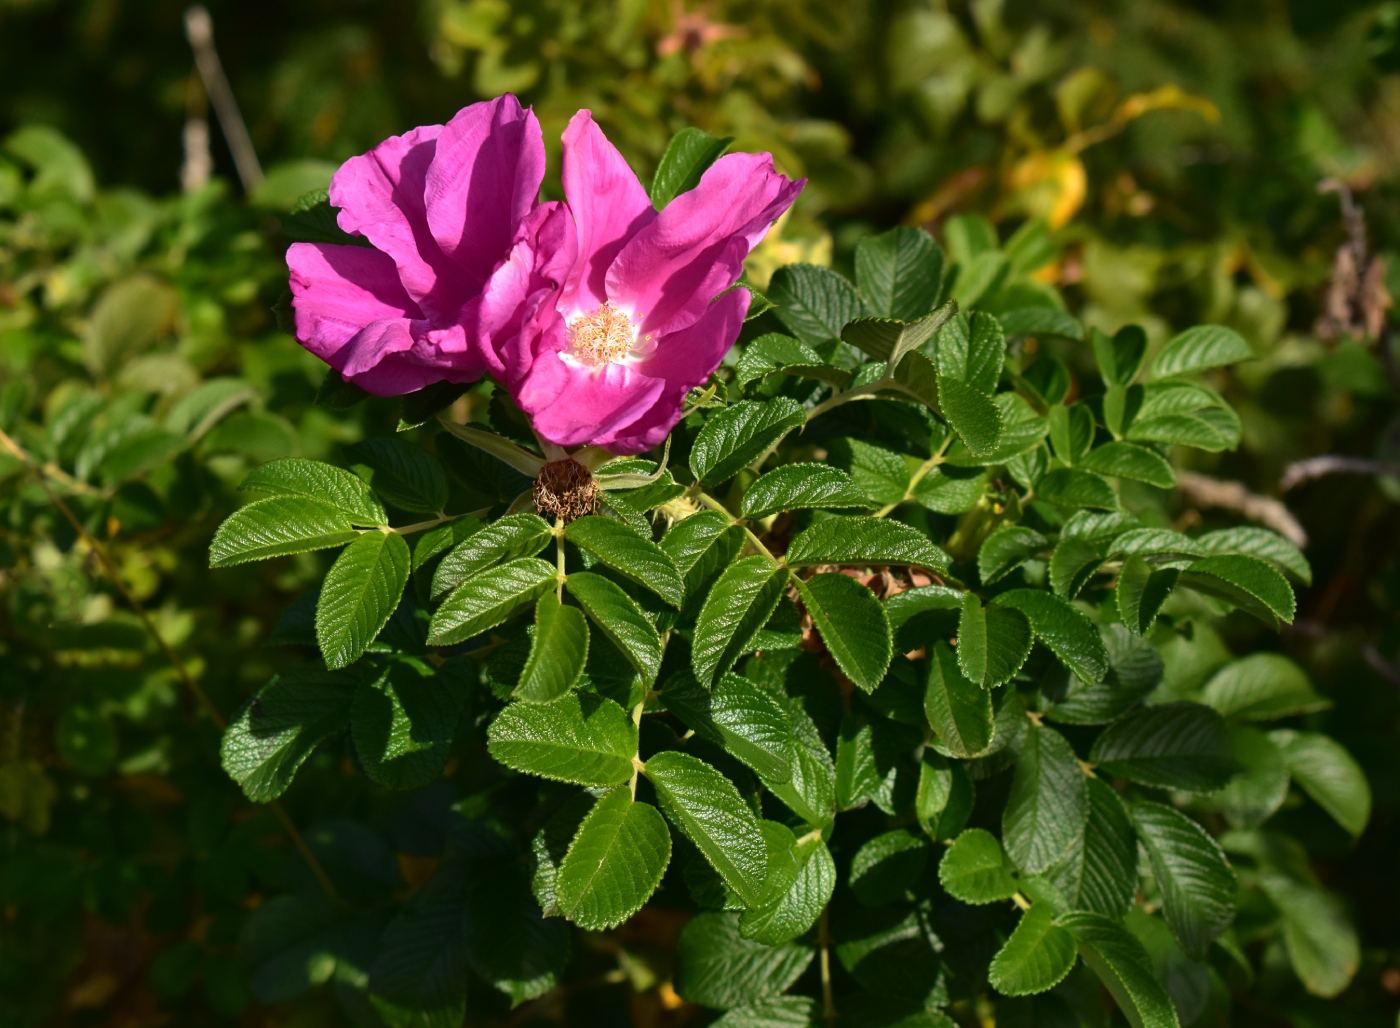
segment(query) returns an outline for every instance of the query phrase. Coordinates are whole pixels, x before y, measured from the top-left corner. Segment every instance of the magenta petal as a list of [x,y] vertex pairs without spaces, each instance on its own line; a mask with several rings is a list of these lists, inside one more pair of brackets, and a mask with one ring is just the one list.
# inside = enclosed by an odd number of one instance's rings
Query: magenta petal
[[297,338],[308,350],[327,361],[368,324],[387,319],[422,319],[422,313],[404,289],[392,258],[376,250],[359,246],[327,244],[295,243],[288,250],[286,257],[289,269]]
[[474,289],[479,289],[512,245],[519,227],[536,205],[545,169],[545,153],[539,124],[532,111],[522,109],[515,96],[509,94],[462,109],[441,131],[425,182],[426,217],[432,236],[443,252],[464,270]]
[[391,396],[409,393],[441,381],[470,382],[480,378],[485,371],[479,356],[469,348],[466,336],[460,325],[441,330],[429,330],[426,322],[396,319],[377,321],[367,326],[327,361],[345,378],[374,395]]
[[329,194],[330,202],[341,209],[337,221],[345,232],[362,235],[380,250],[392,257],[405,288],[430,318],[453,319],[474,286],[466,272],[447,257],[430,234],[425,204],[425,184],[442,126],[424,126],[389,139],[367,153],[347,160],[332,178]]
[[541,204],[526,221],[508,255],[487,281],[475,311],[477,336],[491,374],[510,385],[515,379],[507,370],[507,364],[512,362],[506,351],[516,352],[522,345],[522,330],[540,305],[548,301],[552,308],[557,288],[573,265],[577,251],[574,227],[567,207],[559,201]]
[[561,304],[566,311],[589,311],[599,306],[608,299],[605,282],[608,269],[627,241],[657,217],[649,198],[634,172],[592,119],[590,110],[579,110],[571,120],[562,138],[563,148],[562,178],[565,195],[577,227],[579,259],[565,286]]
[[634,368],[615,363],[594,367],[573,365],[565,362],[556,352],[538,356],[526,380],[516,395],[516,401],[531,417],[534,429],[543,439],[565,447],[597,442],[646,413],[663,391],[665,381],[644,375]]
[[705,172],[696,188],[675,198],[654,220],[627,243],[608,272],[606,282],[608,297],[628,305],[644,317],[642,332],[673,332],[698,320],[712,299],[739,280],[744,258],[801,191],[806,180],[791,181],[775,172],[769,154],[732,154],[721,158]]

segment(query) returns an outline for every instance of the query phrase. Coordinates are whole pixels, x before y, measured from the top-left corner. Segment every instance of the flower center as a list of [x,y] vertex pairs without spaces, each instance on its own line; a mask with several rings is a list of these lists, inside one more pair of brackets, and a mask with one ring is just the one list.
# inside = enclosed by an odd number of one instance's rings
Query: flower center
[[608,301],[591,311],[578,317],[567,325],[569,347],[573,355],[582,361],[594,365],[602,365],[625,358],[636,344],[636,331],[628,314]]

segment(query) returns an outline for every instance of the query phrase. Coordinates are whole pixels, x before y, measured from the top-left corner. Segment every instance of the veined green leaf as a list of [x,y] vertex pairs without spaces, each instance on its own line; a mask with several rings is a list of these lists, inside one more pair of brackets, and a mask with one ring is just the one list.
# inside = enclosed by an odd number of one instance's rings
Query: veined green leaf
[[1061,403],[1050,407],[1047,416],[1050,443],[1059,459],[1069,466],[1077,465],[1087,456],[1093,444],[1095,428],[1093,415],[1085,404],[1079,402],[1069,407]]
[[1032,649],[1033,631],[1029,619],[1019,610],[1008,606],[992,605],[984,608],[987,636],[987,658],[985,675],[981,684],[989,689],[1010,681],[1023,666]]
[[870,311],[877,317],[912,321],[934,309],[940,298],[943,263],[942,253],[930,235],[921,228],[902,226],[862,239],[856,246],[855,263],[857,287]]
[[926,347],[938,331],[956,312],[956,305],[950,303],[915,320],[903,321],[883,317],[863,318],[848,323],[842,331],[841,339],[877,360],[886,362],[889,367],[897,367],[907,353]]
[[641,607],[616,584],[600,575],[587,572],[574,572],[568,576],[564,586],[609,640],[620,649],[648,686],[654,684],[662,659],[662,644],[656,627],[646,616]]
[[225,567],[257,560],[344,545],[358,538],[358,534],[352,527],[352,517],[342,510],[301,496],[280,495],[250,503],[236,511],[221,524],[210,545],[210,568]]
[[939,412],[974,456],[986,456],[996,451],[1002,430],[1002,411],[990,395],[964,382],[940,374],[938,378],[938,394]]
[[682,931],[677,946],[677,968],[676,990],[686,1000],[713,1008],[726,1009],[776,998],[795,982],[811,962],[815,952],[811,947],[790,943],[779,946],[769,946],[744,938],[739,932],[739,913],[704,912],[691,919]]
[[968,829],[960,834],[945,851],[939,866],[939,879],[944,889],[955,898],[969,904],[985,904],[1007,900],[1017,892],[1017,883],[999,842],[991,833],[981,829]]
[[815,347],[839,338],[846,324],[869,313],[857,290],[842,276],[828,268],[806,264],[794,264],[781,267],[773,274],[766,296],[777,306],[774,313],[791,332],[807,345]]
[[951,839],[961,831],[971,813],[974,797],[972,781],[963,763],[945,758],[927,747],[920,763],[920,775],[914,803],[916,817],[920,826],[929,837],[943,842]]
[[974,757],[984,751],[991,745],[993,729],[991,694],[978,683],[971,682],[961,672],[957,659],[945,642],[938,640],[930,651],[927,687],[924,700],[927,717],[939,741],[948,752],[962,758]]
[[768,851],[768,869],[759,904],[741,915],[739,926],[741,934],[746,938],[769,945],[783,945],[811,929],[829,902],[836,883],[836,867],[824,842],[820,837],[809,835],[799,841],[787,827],[772,821],[762,821],[762,827]]
[[1061,860],[1083,830],[1088,818],[1088,797],[1084,774],[1070,745],[1058,732],[1046,727],[1032,725],[1018,753],[1011,789],[1003,815],[1003,837],[1008,855],[1027,874],[1036,876]]
[[456,545],[438,564],[433,575],[431,595],[435,598],[441,597],[488,567],[520,558],[533,557],[542,551],[552,538],[550,526],[534,513],[518,513],[500,518]]
[[1234,554],[1254,557],[1271,563],[1308,586],[1312,583],[1312,572],[1309,562],[1297,546],[1273,532],[1250,526],[1240,526],[1206,533],[1193,540],[1200,548],[1203,554],[1216,555]]
[[1270,740],[1282,751],[1285,764],[1294,780],[1345,829],[1355,837],[1361,834],[1369,820],[1372,798],[1369,784],[1363,771],[1351,755],[1340,743],[1321,733],[1277,730],[1269,733]]
[[805,412],[795,400],[781,396],[765,402],[747,400],[731,405],[708,419],[693,444],[690,457],[690,468],[697,482],[707,486],[717,485],[729,479],[762,454],[768,447],[790,431],[805,424]]
[[1249,721],[1269,720],[1326,709],[1331,703],[1316,692],[1303,669],[1284,655],[1264,652],[1252,654],[1226,665],[1208,681],[1202,694],[1202,701],[1226,717]]
[[373,488],[377,494],[401,510],[432,514],[441,512],[446,505],[448,493],[446,476],[437,461],[422,449],[399,438],[390,436],[367,439],[351,447],[350,452],[354,461],[353,470]]
[[1173,488],[1176,484],[1176,477],[1170,463],[1153,449],[1127,442],[1111,441],[1097,447],[1076,464],[1083,469],[1103,475],[1140,481],[1162,489]]
[[497,761],[519,771],[561,781],[590,786],[608,786],[627,782],[634,772],[633,758],[637,748],[637,729],[625,710],[614,701],[591,694],[573,693],[547,704],[517,703],[507,704],[488,729],[489,752]]
[[1276,627],[1279,619],[1291,624],[1296,612],[1296,601],[1291,587],[1282,574],[1271,565],[1253,557],[1238,555],[1221,555],[1203,558],[1194,562],[1182,573],[1181,584],[1227,601]]
[[1170,998],[1157,980],[1150,958],[1140,942],[1125,929],[1102,915],[1090,912],[1072,912],[1060,916],[1057,923],[1075,937],[1080,954],[1106,987],[1133,1028],[1180,1028],[1175,1009]]
[[1076,940],[1069,932],[1055,924],[1054,913],[1048,902],[1035,902],[1025,911],[1016,928],[992,960],[989,969],[989,981],[998,992],[1007,996],[1032,995],[1046,991],[1061,981],[1073,967],[1077,957]]
[[816,725],[798,700],[788,698],[787,711],[793,730],[794,740],[791,778],[789,782],[764,781],[764,785],[799,817],[812,827],[824,827],[830,824],[835,813],[837,792],[836,773],[832,758]]
[[1105,385],[1125,387],[1130,385],[1140,370],[1146,356],[1147,340],[1145,331],[1137,325],[1128,325],[1119,330],[1114,336],[1110,337],[1098,329],[1091,329],[1090,337],[1097,365]]
[[565,531],[566,539],[593,554],[605,564],[654,592],[673,606],[679,608],[684,600],[684,585],[680,573],[671,557],[649,538],[644,538],[614,519],[593,515],[574,520]]
[[666,706],[698,735],[722,746],[731,755],[753,769],[766,781],[785,783],[791,780],[793,732],[788,712],[768,693],[748,679],[732,673],[722,675],[711,690],[707,690],[689,673],[681,672],[667,681],[660,697]]
[[434,614],[429,625],[428,645],[443,646],[466,640],[500,624],[534,601],[556,583],[556,568],[538,558],[528,557],[512,561],[476,575],[452,592]]
[[1238,332],[1220,325],[1199,325],[1184,331],[1171,339],[1153,361],[1153,375],[1157,378],[1171,378],[1249,359],[1255,356],[1248,344]]
[[784,559],[789,567],[829,564],[868,565],[905,565],[922,567],[937,572],[946,571],[947,558],[923,533],[905,524],[885,518],[863,517],[831,517],[817,522],[792,539]]
[[1162,894],[1166,919],[1183,951],[1195,960],[1203,959],[1213,942],[1234,921],[1235,913],[1236,877],[1220,847],[1200,825],[1174,808],[1141,800],[1132,807],[1132,816],[1151,863],[1154,877]]
[[986,614],[979,598],[973,592],[964,595],[960,613],[957,634],[957,662],[962,673],[969,681],[979,684],[986,684],[988,665],[988,631]]
[[1125,626],[1136,635],[1145,635],[1156,621],[1157,616],[1179,577],[1179,571],[1173,568],[1154,570],[1142,557],[1134,555],[1126,557],[1121,567],[1115,593],[1116,605]]
[[408,580],[411,559],[408,545],[400,534],[367,531],[343,550],[327,574],[317,602],[316,613],[317,642],[329,669],[340,668],[356,662],[383,627],[399,603]]
[[788,573],[765,556],[758,555],[738,560],[724,571],[711,589],[697,620],[692,643],[692,666],[700,683],[708,685],[734,665],[739,656],[748,651],[751,641],[773,613],[787,583]]
[[1267,872],[1260,876],[1260,886],[1283,917],[1284,939],[1291,965],[1310,993],[1326,998],[1337,996],[1349,985],[1359,967],[1361,952],[1356,930],[1341,903],[1332,895],[1317,887],[1274,872]]
[[652,203],[656,210],[661,211],[676,197],[694,188],[704,173],[720,156],[733,140],[732,138],[717,138],[696,127],[687,126],[672,136],[657,166],[650,189]]
[[586,618],[579,609],[561,604],[553,592],[545,591],[536,602],[535,630],[529,654],[512,697],[529,703],[547,703],[567,693],[579,680],[586,664],[589,647],[589,635]]
[[1065,599],[1074,599],[1105,561],[1108,544],[1091,538],[1072,536],[1062,538],[1053,551],[1049,564],[1050,582],[1055,594]]
[[1085,507],[1116,510],[1118,506],[1117,496],[1107,481],[1092,472],[1077,468],[1056,468],[1043,474],[1036,484],[1037,498],[1056,506],[1071,508]]
[[779,466],[763,475],[746,490],[741,501],[741,513],[747,518],[760,518],[784,511],[813,508],[866,507],[870,505],[866,495],[845,471],[828,465],[799,463]]
[[1034,632],[1069,670],[1087,683],[1100,682],[1109,669],[1108,656],[1098,632],[1088,617],[1064,599],[1039,590],[1019,589],[1003,593],[994,598],[993,603],[1014,608],[1026,615]]
[[804,605],[828,650],[846,676],[866,693],[874,692],[887,670],[893,654],[892,633],[883,607],[869,588],[852,578],[838,573],[818,574],[806,582],[792,576]]
[[1000,525],[983,543],[978,554],[978,570],[983,585],[990,585],[1009,574],[1048,546],[1048,539],[1032,529],[1007,522]]
[[362,682],[356,691],[352,709],[352,734],[356,752],[367,774],[375,783],[390,789],[419,789],[441,776],[450,754],[465,693],[439,678],[430,666],[416,661],[399,661],[389,664],[373,682]]
[[616,927],[638,910],[655,891],[671,858],[671,838],[663,817],[655,807],[634,800],[629,789],[621,785],[602,795],[583,821],[560,866],[557,885],[559,907],[564,916],[586,930],[599,931]]
[[1216,711],[1197,703],[1177,702],[1131,711],[1107,727],[1096,740],[1090,753],[1089,761],[1105,771],[1147,785],[1197,792],[1210,792],[1223,786],[1239,770],[1232,755],[1224,721]]
[[922,876],[929,854],[929,843],[925,838],[903,829],[897,829],[876,836],[864,843],[852,858],[849,879],[850,887],[860,902],[869,907],[881,906],[904,898]]
[[851,372],[827,363],[817,352],[793,337],[777,333],[769,333],[755,339],[746,346],[735,367],[735,383],[741,388],[756,380],[772,374],[780,374],[822,381],[841,389],[848,388],[852,378]]
[[1126,810],[1111,786],[1096,777],[1087,780],[1088,816],[1083,830],[1071,844],[1062,860],[1049,872],[1051,879],[1061,891],[1072,909],[1092,911],[1117,921],[1121,920],[1130,907],[1138,886],[1138,851],[1136,834]]
[[299,496],[336,509],[350,518],[352,524],[377,527],[387,525],[388,521],[382,506],[364,482],[349,471],[318,461],[288,457],[267,462],[254,469],[241,481],[240,490],[263,492],[279,496]]

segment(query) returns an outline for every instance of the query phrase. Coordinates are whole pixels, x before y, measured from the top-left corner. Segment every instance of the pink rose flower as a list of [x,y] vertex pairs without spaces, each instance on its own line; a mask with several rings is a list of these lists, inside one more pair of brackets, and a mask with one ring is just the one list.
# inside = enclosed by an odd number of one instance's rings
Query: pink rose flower
[[748,291],[735,288],[746,256],[806,184],[776,174],[770,155],[732,154],[715,161],[692,191],[678,196],[659,213],[621,155],[583,109],[572,120],[563,137],[563,182],[568,211],[543,204],[488,288],[480,310],[496,353],[488,359],[542,439],[566,448],[592,443],[618,454],[637,454],[658,445],[678,422],[686,393],[709,378],[738,337],[749,303]]
[[513,95],[463,108],[448,124],[419,127],[343,164],[332,179],[328,196],[344,232],[365,237],[374,247],[297,242],[288,251],[297,340],[351,381],[375,395],[401,395],[443,380],[462,383],[477,380],[487,371],[490,348],[481,337],[482,291],[536,211],[546,161],[541,132],[533,112],[523,109]]

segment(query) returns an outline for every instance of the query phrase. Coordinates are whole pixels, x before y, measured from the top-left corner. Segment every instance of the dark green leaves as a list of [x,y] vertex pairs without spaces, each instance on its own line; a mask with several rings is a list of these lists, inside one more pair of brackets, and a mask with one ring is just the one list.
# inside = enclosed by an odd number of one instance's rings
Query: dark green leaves
[[902,226],[877,235],[864,238],[857,244],[855,260],[856,280],[859,291],[874,316],[908,322],[915,320],[934,308],[939,301],[943,264],[942,253],[927,232],[918,228]]
[[476,575],[455,590],[434,614],[430,623],[428,643],[441,647],[466,640],[500,624],[533,602],[556,584],[556,568],[538,558],[530,557],[516,560]]
[[605,564],[654,592],[673,606],[680,607],[684,599],[684,585],[680,573],[671,557],[649,538],[645,538],[614,519],[594,515],[574,520],[564,532],[569,541],[593,554]]
[[858,900],[866,906],[880,906],[906,897],[922,875],[929,855],[929,844],[925,838],[901,828],[875,836],[863,845],[852,858],[849,883]]
[[1129,909],[1138,886],[1138,851],[1136,835],[1126,810],[1111,786],[1101,779],[1091,777],[1087,782],[1089,809],[1083,831],[1071,844],[1063,859],[1051,870],[1050,876],[1072,909],[1088,910],[1119,921]]
[[865,507],[870,501],[846,472],[825,464],[786,464],[763,475],[746,490],[741,501],[741,513],[747,518],[759,518],[784,511],[811,508]]
[[597,931],[615,927],[636,912],[654,892],[670,860],[671,840],[664,819],[655,807],[634,800],[628,788],[620,786],[602,795],[583,821],[560,866],[556,885],[559,907],[566,917],[585,929]]
[[576,572],[569,575],[565,585],[569,594],[578,601],[590,618],[623,653],[648,686],[655,682],[662,658],[662,645],[657,629],[634,600],[615,583],[599,575],[586,572]]
[[992,903],[1008,899],[1017,892],[1016,882],[998,841],[991,833],[981,829],[968,829],[958,836],[945,852],[939,866],[939,879],[944,889],[955,898],[973,905]]
[[1238,555],[1222,555],[1203,558],[1192,563],[1182,574],[1181,583],[1197,590],[1225,600],[1263,620],[1267,624],[1276,628],[1279,619],[1291,623],[1296,613],[1296,603],[1292,589],[1282,574],[1271,565],[1253,557]]
[[696,127],[688,126],[675,134],[668,143],[653,177],[650,193],[653,206],[659,211],[665,207],[677,196],[694,188],[703,174],[724,152],[733,138],[716,138]]
[[1073,967],[1077,956],[1075,939],[1068,931],[1056,925],[1052,908],[1047,902],[1036,902],[1026,910],[1016,928],[992,960],[989,970],[989,981],[997,991],[1006,996],[1025,996],[1046,991],[1063,979]]
[[1154,876],[1162,893],[1166,919],[1184,952],[1195,960],[1203,959],[1213,942],[1234,921],[1236,884],[1235,875],[1218,844],[1197,823],[1173,808],[1151,802],[1140,802],[1132,807],[1133,818],[1150,860]]
[[1186,375],[1251,358],[1254,354],[1246,341],[1234,330],[1218,325],[1200,325],[1186,330],[1170,340],[1153,362],[1152,372],[1156,378],[1165,378]]
[[342,512],[356,525],[379,526],[388,524],[383,508],[363,481],[347,471],[322,462],[298,458],[282,458],[262,464],[247,475],[239,486],[241,490],[267,493],[278,496],[295,496],[313,500]]
[[1179,1028],[1179,1022],[1172,1001],[1157,980],[1150,958],[1140,942],[1125,929],[1099,914],[1087,912],[1071,912],[1061,916],[1057,923],[1075,937],[1081,956],[1107,988],[1132,1028]]
[[1255,653],[1226,665],[1208,681],[1202,694],[1202,701],[1229,719],[1249,721],[1269,720],[1322,710],[1330,705],[1326,699],[1316,693],[1304,670],[1286,656],[1273,653]]
[[939,310],[908,323],[886,318],[863,318],[850,323],[841,331],[843,340],[878,361],[884,361],[891,367],[897,367],[907,353],[923,348],[955,312],[955,306],[950,304]]
[[544,549],[552,537],[550,526],[534,513],[521,513],[506,516],[471,534],[447,553],[438,564],[432,578],[432,594],[434,598],[442,596],[474,575],[498,563],[536,555]]
[[1368,822],[1371,808],[1371,789],[1363,771],[1342,745],[1320,733],[1280,730],[1269,733],[1269,738],[1282,752],[1285,765],[1295,781],[1346,830],[1354,836],[1359,836]]
[[682,672],[668,679],[661,699],[686,725],[702,737],[723,746],[728,753],[754,770],[766,781],[787,783],[792,775],[792,728],[788,713],[774,697],[750,680],[734,674],[723,674],[709,692],[690,674]]
[[1084,775],[1069,743],[1057,731],[1041,726],[1032,726],[1018,754],[1011,789],[1003,815],[1003,838],[1007,853],[1027,875],[1040,874],[1061,859],[1083,829],[1088,817],[1088,799]]
[[316,616],[317,641],[328,668],[344,667],[356,661],[384,626],[398,604],[408,580],[411,553],[402,536],[392,533],[368,532],[361,535],[342,552],[328,573],[317,601]]
[[395,507],[407,511],[432,514],[441,512],[447,503],[447,481],[441,465],[422,449],[396,437],[380,437],[364,440],[351,448],[354,470],[382,497]]
[[221,524],[210,546],[210,567],[224,567],[277,556],[300,553],[342,545],[353,541],[359,536],[352,526],[354,518],[344,511],[324,503],[299,496],[283,495],[253,502],[235,512]]
[[691,450],[690,468],[697,481],[706,486],[713,486],[724,482],[761,455],[771,445],[791,430],[805,424],[805,414],[800,405],[788,397],[778,397],[770,401],[741,401],[711,416],[699,433]]
[[536,603],[535,629],[528,658],[513,694],[513,698],[533,703],[547,703],[568,692],[579,680],[586,664],[589,646],[589,634],[585,617],[579,609],[561,604],[553,592],[545,591]]
[[488,731],[489,749],[494,758],[514,770],[581,785],[606,786],[628,782],[634,771],[633,759],[637,748],[637,729],[625,710],[612,700],[589,694],[573,693],[547,704],[513,703],[500,712]]
[[987,749],[991,742],[993,729],[991,694],[978,683],[970,682],[960,669],[957,658],[945,642],[939,640],[933,646],[928,659],[928,677],[924,702],[926,715],[940,743],[952,755],[965,758],[975,756]]
[[447,674],[436,674],[429,665],[416,661],[397,661],[387,666],[375,681],[362,683],[356,691],[352,712],[352,735],[357,753],[370,779],[389,789],[421,788],[440,776],[448,759],[464,696],[460,682],[451,680]]
[[742,558],[726,569],[712,588],[698,617],[692,643],[692,667],[701,683],[707,685],[733,665],[740,655],[748,651],[752,639],[772,614],[787,583],[788,573],[764,555]]
[[807,345],[816,347],[839,338],[845,324],[869,313],[859,294],[844,277],[826,268],[803,263],[780,267],[773,275],[766,295],[777,307],[774,313],[792,333]]
[[793,581],[828,650],[847,677],[866,693],[873,692],[883,678],[891,660],[893,644],[890,626],[882,606],[869,589],[854,579],[838,573],[818,574],[806,582],[794,577]]
[[702,1005],[722,1009],[732,1008],[778,996],[794,983],[811,962],[814,952],[810,947],[793,944],[770,946],[746,939],[739,933],[739,914],[705,912],[690,920],[682,932],[677,946],[678,970],[676,989],[683,998]]
[[1179,571],[1173,568],[1153,569],[1143,557],[1132,555],[1123,560],[1115,593],[1116,605],[1125,626],[1135,635],[1145,635],[1155,622],[1157,616],[1179,577]]
[[748,905],[754,906],[760,901],[767,863],[766,850],[757,820],[729,779],[703,761],[679,751],[663,751],[647,760],[644,772],[655,788],[665,813],[699,849],[729,887]]
[[791,567],[826,564],[871,565],[906,565],[923,567],[936,572],[946,570],[946,557],[926,536],[910,526],[884,518],[862,517],[831,517],[818,522],[797,535],[790,544],[784,560]]
[[978,554],[978,572],[984,585],[989,585],[1006,576],[1048,546],[1048,540],[1041,534],[1027,527],[1006,523],[997,528],[983,543]]
[[740,932],[746,938],[770,945],[782,945],[807,932],[827,907],[836,883],[836,868],[824,840],[809,833],[799,841],[790,829],[773,821],[763,821],[762,828],[768,850],[768,870],[759,904],[743,913],[740,922]]
[[1085,682],[1101,682],[1108,669],[1108,656],[1098,632],[1087,616],[1065,600],[1045,592],[1028,589],[1017,589],[998,595],[994,600],[995,604],[1012,607],[1026,615],[1036,636],[1042,640],[1067,668]]
[[1089,760],[1104,771],[1148,785],[1199,792],[1210,792],[1223,786],[1237,771],[1223,719],[1214,710],[1196,703],[1182,702],[1159,705],[1128,713],[1105,729],[1095,742]]

